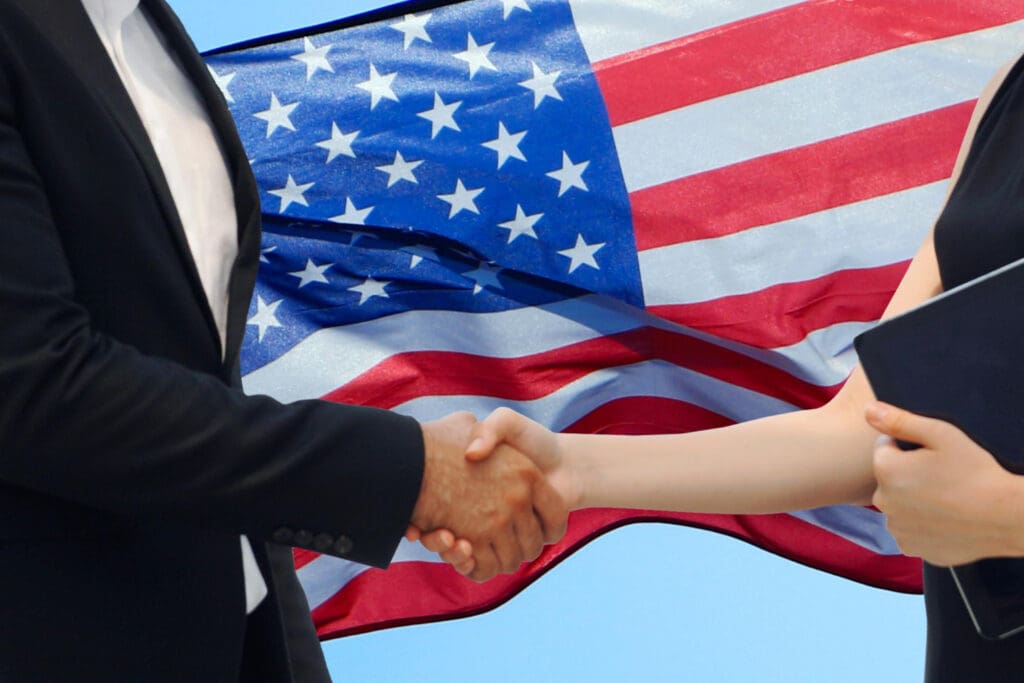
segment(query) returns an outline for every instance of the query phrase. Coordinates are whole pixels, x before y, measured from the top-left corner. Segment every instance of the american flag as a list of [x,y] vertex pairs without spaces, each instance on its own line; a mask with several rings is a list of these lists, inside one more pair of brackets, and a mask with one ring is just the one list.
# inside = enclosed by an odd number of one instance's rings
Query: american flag
[[[646,433],[696,430],[819,405],[835,393],[855,363],[850,340],[876,320],[936,215],[975,99],[994,71],[1024,48],[1024,4],[1017,0],[732,0],[468,0],[407,3],[364,16],[214,51],[207,61],[235,116],[260,184],[264,209],[263,260],[242,357],[245,389],[287,401],[312,397],[389,408],[426,421],[463,408],[482,416],[507,404],[559,431]],[[654,511],[592,510],[573,514],[567,537],[514,575],[479,586],[464,580],[420,547],[403,543],[387,572],[299,550],[295,561],[322,638],[475,613],[500,605],[590,538],[639,520],[678,523],[724,532],[805,564],[873,585],[904,591],[920,591],[920,565],[900,555],[879,512],[843,506],[767,516],[670,514]]]

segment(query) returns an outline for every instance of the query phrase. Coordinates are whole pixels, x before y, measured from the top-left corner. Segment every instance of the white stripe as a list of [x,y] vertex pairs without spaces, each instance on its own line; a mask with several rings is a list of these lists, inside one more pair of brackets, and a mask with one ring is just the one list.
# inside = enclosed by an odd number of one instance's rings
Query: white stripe
[[758,291],[779,283],[805,281],[845,269],[877,267],[905,260],[913,255],[933,223],[944,199],[946,180],[781,222],[763,226],[716,238],[683,243],[641,252],[638,258],[647,306],[694,303]]
[[395,354],[416,351],[447,351],[471,353],[497,358],[511,358],[534,354],[634,328],[639,324],[636,318],[607,314],[607,301],[595,296],[563,301],[552,305],[492,313],[469,313],[453,311],[411,311],[357,324],[320,330],[271,363],[246,375],[244,385],[247,393],[269,395],[283,402],[320,397],[347,383]]
[[885,518],[883,514],[864,507],[845,505],[839,505],[796,512],[790,514],[820,528],[825,529],[855,544],[882,555],[897,555],[902,554],[895,540],[887,530],[885,524]]
[[[245,376],[244,384],[247,394],[266,394],[286,403],[326,395],[396,354],[426,349],[481,353],[477,339],[487,339],[487,353],[493,357],[512,358],[585,341],[611,333],[649,326],[702,339],[782,370],[814,385],[829,386],[843,380],[854,366],[850,348],[852,338],[871,323],[840,323],[815,331],[799,343],[776,349],[759,349],[684,328],[618,302],[598,297],[585,297],[546,308],[490,314],[412,311],[357,325],[319,331],[275,361]],[[573,319],[568,318],[568,305],[576,308]],[[439,316],[440,324],[431,323],[430,316]],[[451,330],[460,331],[453,341]]]
[[976,98],[997,68],[1018,54],[1024,44],[1024,20],[994,28],[935,41],[914,44],[696,104],[614,128],[614,136],[626,185],[630,192],[790,148],[807,145]]
[[322,555],[299,569],[297,574],[306,596],[310,609],[315,609],[333,596],[350,581],[367,570],[367,566],[331,556]]
[[[351,581],[370,568],[364,565],[328,555],[322,555],[297,570],[297,574],[306,595],[310,608],[314,609],[325,602]],[[406,562],[410,561],[440,563],[440,559],[437,555],[427,550],[418,543],[411,543],[402,539],[391,562]]]
[[803,381],[820,386],[831,386],[845,380],[858,362],[853,346],[853,340],[856,335],[873,326],[875,322],[841,322],[811,332],[802,340],[792,345],[770,349],[752,348],[746,345],[694,331],[690,334],[704,338],[716,344],[783,371]]
[[482,418],[498,407],[508,406],[557,431],[562,431],[604,404],[621,398],[636,397],[666,398],[693,403],[735,421],[741,421],[796,410],[793,404],[663,361],[648,361],[631,365],[594,371],[540,398],[526,401],[511,401],[506,399],[474,395],[428,396],[415,398],[395,407],[395,411],[423,421],[438,419],[456,410],[467,410]]
[[632,0],[625,2],[618,0],[569,0],[575,24],[589,58],[593,62],[631,52],[788,6],[801,3],[792,0],[750,0],[726,2],[719,0]]

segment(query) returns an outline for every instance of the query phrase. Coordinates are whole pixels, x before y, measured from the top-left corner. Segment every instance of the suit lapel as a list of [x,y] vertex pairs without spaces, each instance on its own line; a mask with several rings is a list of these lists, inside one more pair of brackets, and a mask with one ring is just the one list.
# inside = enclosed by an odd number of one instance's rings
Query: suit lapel
[[174,51],[186,73],[200,93],[222,145],[230,167],[238,225],[239,255],[234,264],[229,283],[229,298],[225,360],[225,368],[233,368],[237,362],[253,285],[256,277],[260,240],[259,222],[260,218],[258,189],[245,150],[237,132],[237,128],[220,90],[213,80],[206,64],[196,50],[180,21],[163,0],[142,0],[142,5],[146,8]]
[[[40,25],[47,28],[55,47],[64,53],[68,67],[109,113],[114,123],[134,150],[147,176],[173,238],[180,261],[185,269],[197,302],[202,308],[209,332],[219,345],[219,335],[176,207],[158,158],[134,106],[83,7],[77,0],[28,0],[22,5],[28,13],[38,16]],[[162,0],[142,0],[142,4],[160,29],[205,103],[215,129],[223,144],[232,179],[238,223],[239,253],[230,277],[227,334],[224,364],[227,377],[236,363],[249,303],[250,294],[258,266],[259,242],[259,199],[255,181],[232,118],[217,87],[178,19]]]
[[97,36],[89,18],[80,2],[64,0],[30,0],[22,4],[27,12],[37,15],[41,25],[46,28],[55,47],[64,54],[69,70],[87,86],[89,91],[105,109],[134,151],[149,181],[174,241],[178,255],[198,303],[203,311],[209,332],[219,345],[219,335],[172,196],[157,156],[142,122],[109,56]]

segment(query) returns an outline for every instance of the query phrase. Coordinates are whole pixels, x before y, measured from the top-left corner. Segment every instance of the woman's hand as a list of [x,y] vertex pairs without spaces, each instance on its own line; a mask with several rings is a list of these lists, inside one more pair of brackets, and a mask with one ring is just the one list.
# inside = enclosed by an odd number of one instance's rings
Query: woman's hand
[[[866,408],[867,422],[887,438],[879,439],[874,452],[874,472],[878,485],[872,501],[887,517],[887,525],[905,554],[920,557],[935,565],[952,566],[987,557],[1024,556],[1024,478],[1007,471],[985,450],[952,424],[918,415],[875,401]],[[900,450],[894,439],[917,444],[922,448],[909,451]]]
[[[484,460],[503,444],[513,447],[532,459],[570,510],[579,507],[582,495],[579,473],[567,463],[560,447],[558,436],[540,424],[508,408],[499,408],[485,419],[475,425],[466,454],[467,459],[474,461]],[[405,537],[411,541],[417,540],[465,576],[472,575],[476,566],[472,545],[468,540],[456,538],[449,530],[443,529],[424,534],[411,526]],[[560,539],[565,531],[563,527],[545,530],[545,543],[551,543]]]
[[579,508],[582,497],[582,486],[577,468],[567,461],[558,436],[542,425],[509,408],[499,408],[474,426],[466,455],[469,460],[481,460],[487,458],[501,444],[507,444],[531,458],[566,503],[570,510]]

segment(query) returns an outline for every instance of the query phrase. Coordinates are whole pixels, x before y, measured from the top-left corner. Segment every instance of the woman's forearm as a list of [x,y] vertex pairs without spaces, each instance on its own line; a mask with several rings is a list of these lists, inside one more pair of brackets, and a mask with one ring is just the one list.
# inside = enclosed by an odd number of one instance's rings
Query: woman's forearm
[[850,408],[830,406],[780,415],[711,430],[682,434],[622,437],[569,434],[558,435],[559,447],[568,469],[574,473],[579,498],[572,507],[615,507],[727,513],[769,513],[844,503],[868,504],[875,487],[870,452],[876,434]]

